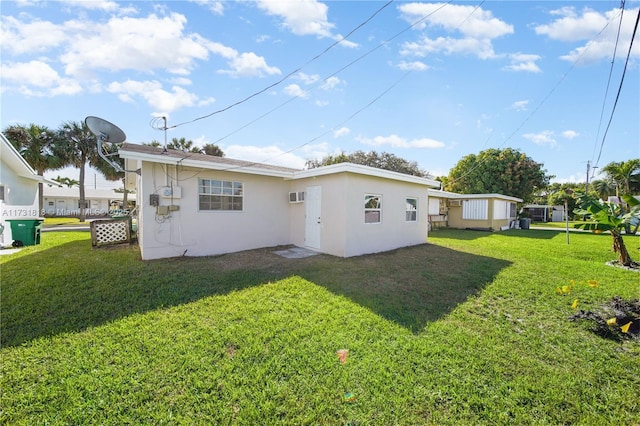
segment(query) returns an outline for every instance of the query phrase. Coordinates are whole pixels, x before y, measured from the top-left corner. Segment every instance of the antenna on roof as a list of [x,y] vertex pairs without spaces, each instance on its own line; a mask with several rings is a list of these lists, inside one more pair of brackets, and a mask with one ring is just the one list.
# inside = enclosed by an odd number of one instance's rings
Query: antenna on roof
[[109,152],[107,155],[103,150],[103,144],[110,143],[114,145],[122,143],[126,140],[126,135],[119,127],[101,118],[93,116],[89,116],[85,118],[85,123],[92,133],[94,133],[98,138],[98,155],[119,172],[134,172],[140,175],[140,169],[136,170],[126,170],[119,164],[109,157],[117,154],[117,152]]

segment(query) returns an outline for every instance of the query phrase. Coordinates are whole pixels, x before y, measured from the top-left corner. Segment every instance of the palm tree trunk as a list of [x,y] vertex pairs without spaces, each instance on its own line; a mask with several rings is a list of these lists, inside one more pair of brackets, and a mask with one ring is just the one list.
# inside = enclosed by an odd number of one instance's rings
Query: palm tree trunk
[[[44,214],[44,199],[43,192],[44,186],[43,182],[39,182],[38,185],[38,213],[38,217],[42,216],[43,218]],[[39,175],[42,176],[42,174]]]
[[633,262],[627,250],[623,240],[622,235],[618,232],[611,231],[613,239],[613,248],[614,252],[618,254],[618,259],[620,264],[628,267],[632,266]]
[[80,210],[79,221],[84,223],[86,218],[85,203],[86,203],[85,198],[85,184],[84,186],[85,178],[85,169],[84,165],[80,167],[79,182],[80,180],[79,189],[79,205]]

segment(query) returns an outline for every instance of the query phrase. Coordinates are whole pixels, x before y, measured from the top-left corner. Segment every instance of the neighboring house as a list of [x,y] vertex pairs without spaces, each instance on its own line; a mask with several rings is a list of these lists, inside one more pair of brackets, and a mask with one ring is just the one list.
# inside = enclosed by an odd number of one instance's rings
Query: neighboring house
[[127,188],[135,184],[138,210],[138,240],[143,260],[179,256],[195,256],[214,255],[258,248],[290,244],[341,257],[348,257],[425,243],[427,239],[428,189],[440,187],[437,181],[359,165],[344,163],[307,170],[299,170],[204,155],[131,144],[126,144],[118,150],[128,170],[139,170],[139,174],[127,173]]
[[522,210],[527,212],[532,220],[536,222],[562,222],[564,219],[564,206],[541,205],[533,204],[524,205]]
[[[48,216],[78,216],[80,213],[79,187],[57,187],[45,186],[43,191],[44,195],[44,213]],[[113,191],[115,190],[85,188],[85,212],[86,216],[105,216],[112,210],[118,209],[122,208],[124,194]]]
[[[518,198],[499,194],[460,194],[436,190],[429,190],[430,210],[430,220],[431,212],[435,212],[436,204],[439,209],[440,217],[445,216],[446,226],[453,228],[468,229],[480,229],[496,231],[514,226],[517,216],[517,203],[524,201]],[[446,205],[446,211],[442,207]]]
[[30,219],[42,217],[42,212],[39,212],[38,199],[39,182],[57,184],[57,183],[46,179],[38,174],[24,159],[7,139],[4,134],[0,133],[0,223],[2,231],[0,235],[0,246],[10,245],[13,241],[10,224],[6,219]]

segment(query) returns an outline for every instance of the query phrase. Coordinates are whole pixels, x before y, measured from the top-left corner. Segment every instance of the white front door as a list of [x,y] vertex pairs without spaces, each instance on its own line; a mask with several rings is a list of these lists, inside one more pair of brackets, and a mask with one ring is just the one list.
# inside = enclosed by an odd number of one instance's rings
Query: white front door
[[320,249],[322,224],[321,219],[321,186],[312,186],[306,188],[305,204],[306,204],[305,237],[305,245],[310,248]]

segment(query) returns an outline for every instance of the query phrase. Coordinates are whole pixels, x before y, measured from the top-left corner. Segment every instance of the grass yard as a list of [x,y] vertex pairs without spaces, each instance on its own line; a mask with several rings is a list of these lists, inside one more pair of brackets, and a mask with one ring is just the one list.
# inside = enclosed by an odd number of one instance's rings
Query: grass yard
[[[487,425],[537,424],[640,425],[640,340],[618,342],[601,338],[589,331],[590,323],[567,320],[577,311],[571,305],[578,299],[578,309],[596,310],[616,294],[628,299],[640,297],[640,274],[605,266],[613,257],[610,236],[573,232],[568,246],[563,232],[531,229],[495,233],[449,230],[432,231],[428,244],[379,254],[346,259],[322,255],[301,259],[284,259],[265,249],[207,258],[187,258],[142,262],[135,247],[92,249],[88,232],[50,232],[42,235],[42,244],[0,258],[2,280],[0,372],[0,424],[166,424]],[[624,237],[632,257],[639,258],[640,236]],[[338,349],[349,349],[348,359],[343,365],[335,354]],[[570,294],[557,295],[556,287],[570,286]]]

